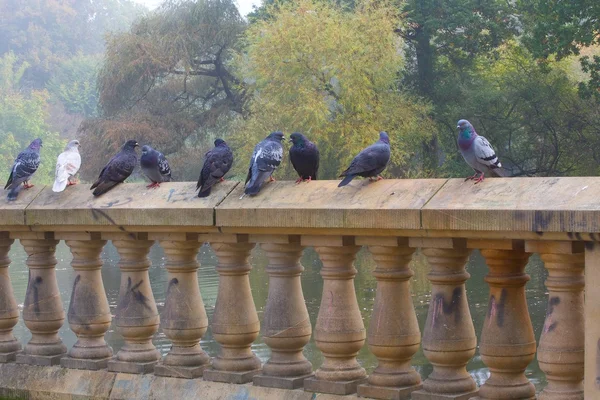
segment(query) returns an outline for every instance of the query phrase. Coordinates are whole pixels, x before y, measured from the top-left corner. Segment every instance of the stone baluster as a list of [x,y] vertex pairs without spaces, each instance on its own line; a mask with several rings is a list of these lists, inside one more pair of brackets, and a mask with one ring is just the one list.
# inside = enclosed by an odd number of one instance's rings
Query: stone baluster
[[600,315],[600,290],[596,289],[600,286],[600,243],[598,240],[598,235],[594,234],[590,237],[593,241],[585,242],[585,282],[586,286],[584,311],[585,319],[585,356],[584,399],[595,399],[600,398],[600,321],[597,316]]
[[584,242],[526,242],[525,251],[529,253],[539,253],[548,272],[546,286],[549,292],[546,317],[538,348],[537,356],[540,368],[545,372],[548,384],[538,396],[538,400],[584,400],[583,380],[584,376],[584,275]]
[[210,357],[200,348],[200,340],[207,330],[208,320],[199,288],[197,271],[199,267],[197,259],[198,250],[202,244],[195,238],[184,241],[161,240],[160,243],[166,255],[166,268],[168,272],[168,280],[164,310],[161,316],[162,329],[165,334],[173,343],[171,350],[155,368],[154,375],[186,378],[196,378],[202,376],[204,369],[210,364]]
[[314,335],[317,346],[323,354],[324,361],[321,367],[315,372],[315,377],[306,379],[304,388],[308,391],[344,395],[356,392],[358,385],[366,381],[366,371],[357,362],[356,357],[365,342],[366,334],[355,291],[354,278],[357,272],[353,265],[356,254],[361,247],[354,245],[354,237],[315,237],[307,236],[302,238],[302,244],[306,246],[314,246],[323,264],[321,275],[324,281],[322,297]]
[[487,381],[480,387],[478,399],[535,399],[535,387],[526,377],[524,373],[527,366],[534,358],[536,350],[536,343],[525,297],[525,285],[529,278],[524,272],[529,256],[524,250],[524,242],[497,240],[480,250],[489,268],[489,273],[485,279],[490,288],[488,308],[480,340],[480,353],[483,361],[489,368],[491,374]]
[[16,301],[14,296],[8,269],[11,261],[8,255],[12,244],[14,240],[8,238],[7,234],[0,235],[0,363],[12,362],[16,360],[16,356],[21,350],[21,344],[16,339],[13,334],[13,328],[18,322],[19,316],[19,312]]
[[108,364],[108,370],[114,372],[133,373],[138,374],[151,373],[161,356],[152,342],[153,335],[157,332],[160,320],[151,287],[148,270],[150,265],[148,254],[153,242],[141,234],[137,235],[140,240],[133,240],[127,233],[127,237],[117,236],[118,240],[113,240],[113,244],[116,248],[120,256],[119,265],[121,272],[121,280],[118,303],[115,315],[115,324],[117,332],[123,336],[125,343],[114,358]]
[[305,270],[299,262],[303,249],[298,236],[291,237],[285,236],[274,236],[265,238],[260,236],[256,241],[263,242],[261,246],[266,253],[269,261],[266,271],[269,276],[269,290],[262,329],[264,342],[269,346],[272,352],[270,360],[263,366],[262,373],[254,377],[254,384],[259,386],[274,387],[286,389],[295,389],[303,387],[305,379],[313,375],[312,365],[303,355],[304,346],[309,342],[312,329],[302,290],[300,275]]
[[71,330],[77,335],[78,340],[68,353],[68,357],[64,357],[61,361],[61,367],[94,370],[105,369],[113,354],[112,350],[107,344],[104,337],[110,327],[112,318],[108,301],[105,292],[101,274],[101,270],[103,263],[99,256],[106,243],[106,240],[66,240],[66,244],[70,249],[73,256],[71,264],[75,272],[75,276],[68,313],[68,319]]
[[58,333],[63,324],[65,316],[56,278],[56,267],[55,248],[59,241],[52,239],[20,239],[22,244],[28,256],[26,263],[29,269],[29,277],[23,312],[23,317],[25,324],[32,334],[32,338],[27,344],[22,353],[17,355],[17,362],[35,365],[45,366],[58,365],[67,350]]
[[459,400],[468,399],[477,394],[476,383],[467,371],[466,366],[475,353],[477,341],[466,295],[465,282],[470,276],[464,268],[470,254],[464,240],[445,238],[411,238],[409,242],[411,247],[421,247],[431,268],[428,278],[432,286],[432,294],[423,335],[423,352],[433,366],[433,371],[423,383],[423,389],[412,393],[412,398],[416,400],[427,400],[448,399]]
[[261,363],[258,357],[251,350],[252,343],[257,339],[260,329],[260,325],[252,295],[248,275],[251,269],[248,259],[254,245],[247,242],[247,235],[234,235],[231,243],[215,242],[210,243],[218,258],[218,265],[216,269],[219,275],[218,293],[211,325],[213,337],[221,346],[218,356],[213,359],[212,368],[205,369],[203,377],[205,380],[240,384],[249,382],[261,371]]
[[373,274],[377,280],[377,287],[374,308],[370,321],[367,336],[367,342],[370,350],[378,358],[378,367],[369,375],[367,384],[359,385],[358,390],[359,396],[381,399],[409,399],[411,393],[422,387],[420,374],[411,366],[411,360],[420,347],[421,336],[410,292],[410,278],[414,275],[409,265],[415,249],[408,247],[408,240],[403,238],[370,238],[362,237],[357,239],[357,244],[367,245],[377,266]]

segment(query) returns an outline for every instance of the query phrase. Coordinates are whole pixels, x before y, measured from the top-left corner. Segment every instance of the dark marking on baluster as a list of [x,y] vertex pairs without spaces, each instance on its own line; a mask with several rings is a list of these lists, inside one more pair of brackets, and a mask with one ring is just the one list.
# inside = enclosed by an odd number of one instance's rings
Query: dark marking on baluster
[[575,238],[579,241],[583,241],[584,240],[580,232],[576,232],[575,234]]
[[539,210],[534,212],[533,224],[532,231],[536,232],[539,236],[544,234],[540,231],[544,231],[548,229],[549,225],[552,221],[553,217],[553,212],[548,212]]
[[453,291],[451,299],[449,303],[445,301],[443,293],[438,293],[434,296],[433,303],[433,308],[432,325],[434,326],[438,317],[443,313],[445,315],[450,315],[454,313],[454,317],[455,323],[459,323],[462,319],[462,315],[459,307],[462,296],[462,287],[456,287]]
[[36,277],[33,284],[32,285],[33,296],[34,302],[34,311],[37,315],[41,312],[39,302],[39,297],[38,286],[42,284],[43,282],[43,278],[39,276],[37,277]]
[[596,365],[596,374],[597,376],[595,381],[597,390],[600,390],[600,338],[597,343]]
[[143,282],[143,279],[134,285],[132,285],[131,277],[128,277],[127,288],[125,294],[123,298],[119,304],[118,309],[126,309],[130,304],[132,300],[134,300],[148,310],[152,311],[152,308],[148,304],[148,299],[139,289]]
[[135,234],[128,232],[123,226],[118,224],[105,212],[101,210],[93,208],[91,208],[92,215],[95,220],[99,220],[101,216],[107,220],[114,226],[115,226],[121,231],[129,234],[129,235],[132,239],[136,239],[136,238]]
[[558,305],[561,301],[559,297],[551,297],[548,302],[547,308],[546,319],[544,325],[544,330],[543,328],[544,333],[552,332],[556,327],[559,323],[557,321],[553,321],[553,317],[554,307]]
[[71,294],[71,298],[68,311],[68,316],[71,318],[76,316],[75,309],[76,296],[76,292],[77,286],[81,279],[81,276],[78,274],[75,279],[73,285]]
[[505,307],[507,299],[507,291],[504,287],[501,291],[500,299],[498,302],[494,294],[490,296],[490,297],[487,315],[488,319],[490,320],[489,323],[495,318],[499,327],[502,327],[503,325],[505,313]]

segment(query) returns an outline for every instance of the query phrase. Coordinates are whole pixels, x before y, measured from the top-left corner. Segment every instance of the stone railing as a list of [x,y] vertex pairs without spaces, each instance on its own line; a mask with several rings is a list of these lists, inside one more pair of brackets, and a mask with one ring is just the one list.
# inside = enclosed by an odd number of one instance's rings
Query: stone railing
[[[599,399],[600,355],[600,178],[515,178],[487,180],[477,185],[459,180],[387,180],[375,183],[357,182],[340,190],[332,180],[296,185],[290,182],[269,183],[258,196],[241,198],[242,186],[232,182],[218,184],[209,198],[196,198],[193,183],[170,183],[150,191],[140,184],[125,184],[95,200],[84,186],[72,187],[60,195],[40,186],[21,193],[19,201],[0,205],[0,397],[34,397],[52,392],[55,397],[75,395],[102,398],[190,398],[222,398],[235,387],[246,389],[246,398],[311,398],[312,392],[386,399],[535,399],[535,386],[524,376],[525,368],[536,355],[549,383],[537,397],[541,399]],[[199,345],[209,323],[199,291],[197,254],[202,243],[209,242],[218,258],[219,289],[210,329],[222,349],[212,361]],[[539,253],[547,270],[548,309],[538,347],[527,307],[524,286],[529,277],[524,270],[531,253]],[[470,278],[464,267],[472,249],[479,249],[488,264],[489,304],[484,326],[473,326],[464,283]],[[361,246],[367,246],[376,263],[377,292],[368,332],[364,328],[355,292],[353,259]],[[22,348],[11,332],[20,317],[8,274],[10,248],[16,238],[25,249],[30,273],[22,317],[32,337]],[[65,319],[55,274],[55,247],[61,239],[72,250],[75,276],[67,318],[78,341],[68,350],[57,333]],[[306,246],[314,247],[322,262],[323,293],[316,326],[311,326],[301,286],[301,253]],[[424,332],[420,332],[410,294],[411,256],[418,247],[430,263],[431,300]],[[269,292],[263,321],[259,321],[250,289],[248,256],[257,243],[268,255]],[[100,252],[110,239],[120,255],[121,286],[113,322],[102,280]],[[165,250],[168,279],[164,312],[159,316],[150,285],[148,251],[155,241]],[[479,353],[492,374],[480,388],[465,368],[479,346]],[[421,345],[434,371],[423,381],[410,362]],[[316,371],[302,353],[312,334],[325,360]],[[366,342],[379,364],[369,376],[357,361],[356,355]],[[250,349],[260,330],[272,356],[264,366]],[[115,356],[103,338],[112,323],[125,341]],[[151,342],[160,326],[173,347],[163,358]],[[259,393],[260,387],[280,388]],[[584,306],[584,286],[589,285]],[[477,344],[476,330],[482,330]]]

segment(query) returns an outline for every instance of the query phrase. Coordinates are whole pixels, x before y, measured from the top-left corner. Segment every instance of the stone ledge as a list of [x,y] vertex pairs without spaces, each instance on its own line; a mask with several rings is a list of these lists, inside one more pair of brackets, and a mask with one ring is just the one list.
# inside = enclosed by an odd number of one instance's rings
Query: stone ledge
[[[314,393],[306,392],[300,389],[293,390],[259,387],[248,384],[239,385],[205,381],[201,379],[186,379],[163,377],[152,375],[138,375],[109,372],[105,370],[97,371],[71,370],[59,367],[42,367],[10,363],[0,365],[0,399],[48,399],[59,400],[84,399],[105,400],[156,399],[187,399],[220,400],[252,399],[259,400],[314,400]],[[357,400],[356,395],[342,396],[323,394],[318,394],[318,400]]]

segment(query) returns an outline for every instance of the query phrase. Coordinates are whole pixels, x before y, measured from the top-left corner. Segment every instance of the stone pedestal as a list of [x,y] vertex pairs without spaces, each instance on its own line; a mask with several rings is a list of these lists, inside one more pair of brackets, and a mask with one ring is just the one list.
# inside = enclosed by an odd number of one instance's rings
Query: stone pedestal
[[303,249],[299,242],[293,243],[264,243],[260,246],[266,251],[269,263],[266,269],[269,276],[269,292],[264,317],[263,328],[263,340],[271,348],[272,354],[268,362],[263,366],[262,373],[254,377],[254,385],[290,389],[295,389],[303,387],[305,379],[312,376],[312,365],[303,355],[304,346],[309,342],[312,329],[302,290],[300,276],[304,269],[299,262]]
[[422,387],[420,374],[411,365],[411,359],[420,347],[421,337],[417,319],[410,292],[410,278],[414,275],[409,266],[414,250],[404,244],[396,247],[386,246],[370,245],[369,249],[377,265],[373,274],[377,280],[377,289],[374,308],[370,321],[367,337],[367,342],[371,351],[378,359],[377,368],[368,376],[368,383],[358,387],[358,396],[382,399],[409,399],[412,392]]
[[199,265],[197,258],[198,251],[201,244],[198,240],[182,241],[176,241],[162,240],[160,243],[164,250],[167,259],[166,266],[168,273],[168,281],[166,295],[165,306],[161,319],[162,327],[165,334],[173,343],[171,350],[155,368],[154,375],[184,378],[196,378],[202,376],[204,369],[210,364],[210,359],[200,346],[200,340],[206,332],[208,325],[208,321],[198,284],[198,277],[197,272]]
[[4,363],[16,360],[16,356],[21,350],[21,344],[16,339],[13,334],[13,328],[18,322],[19,316],[19,312],[12,288],[10,277],[8,269],[11,261],[8,255],[13,241],[6,236],[0,238],[0,363]]
[[119,267],[121,271],[121,283],[119,293],[119,300],[115,315],[116,330],[123,336],[125,343],[114,358],[108,364],[108,370],[114,372],[141,374],[153,372],[154,367],[160,358],[160,354],[153,344],[152,339],[158,329],[160,320],[151,288],[148,271],[150,262],[147,256],[153,241],[147,240],[112,240],[120,256]]
[[524,373],[527,366],[534,358],[536,350],[536,343],[528,310],[524,286],[530,277],[523,272],[530,256],[521,249],[508,250],[482,249],[481,253],[485,258],[490,270],[485,280],[490,286],[488,309],[481,336],[480,353],[483,361],[488,367],[491,374],[488,380],[480,387],[478,399],[535,399],[535,387],[527,378]]
[[412,398],[416,400],[431,400],[444,399],[461,400],[470,398],[477,393],[477,387],[473,379],[467,371],[466,366],[475,353],[477,341],[466,295],[465,282],[470,276],[464,268],[471,250],[461,247],[452,247],[448,248],[426,248],[422,250],[432,268],[428,276],[432,286],[432,294],[423,336],[423,346],[424,354],[433,366],[433,371],[423,383],[423,389],[413,393]]
[[583,291],[585,286],[584,275],[584,247],[582,242],[527,242],[525,251],[539,253],[549,274],[546,282],[546,286],[549,292],[546,317],[539,344],[537,355],[540,368],[546,373],[548,384],[538,396],[538,400],[584,400],[584,394],[583,382],[584,374],[584,295]]
[[219,287],[211,327],[215,341],[221,345],[220,353],[213,359],[212,367],[205,370],[203,376],[205,380],[239,384],[251,382],[254,376],[260,373],[261,367],[261,362],[251,349],[251,345],[258,336],[260,330],[260,326],[250,287],[248,274],[251,269],[247,259],[254,245],[249,243],[210,243],[218,258],[218,265],[216,269],[219,275]]
[[[323,354],[324,360],[322,365],[315,373],[315,377],[305,380],[304,388],[308,391],[344,395],[356,392],[358,385],[366,382],[366,373],[356,360],[356,356],[364,344],[366,335],[356,296],[354,284],[354,278],[357,272],[353,265],[356,254],[360,248],[353,243],[345,243],[343,238],[339,246],[335,245],[335,238],[332,238],[332,246],[326,246],[327,242],[320,239],[311,244],[316,243],[315,249],[323,264],[320,275],[324,278],[323,293],[314,334],[316,344]],[[303,242],[308,239],[302,238]]]
[[64,357],[61,361],[61,366],[68,368],[95,370],[103,369],[107,367],[109,361],[113,354],[112,350],[107,344],[104,338],[105,334],[110,327],[112,319],[108,301],[104,289],[101,273],[102,262],[99,255],[107,241],[101,240],[67,240],[66,243],[69,247],[73,256],[71,265],[75,271],[75,275],[68,313],[68,317],[70,328],[77,336],[78,340],[68,353],[68,357]]

